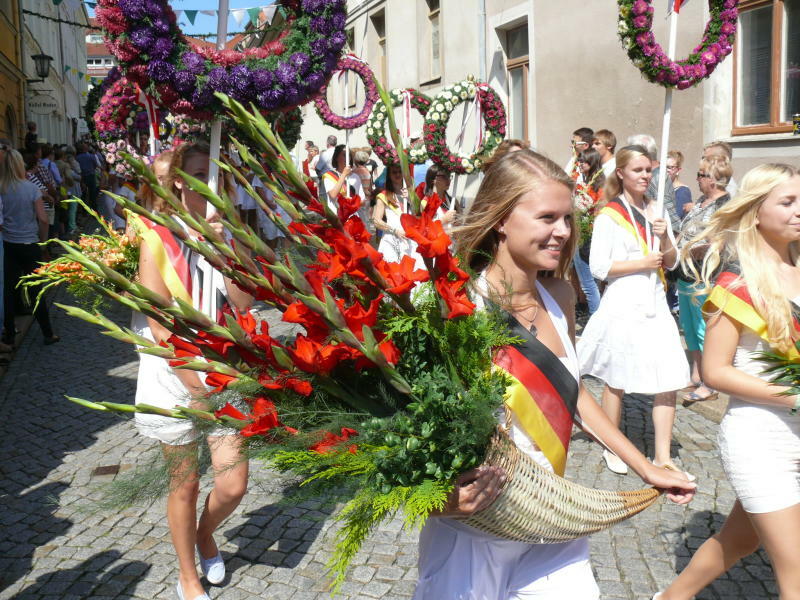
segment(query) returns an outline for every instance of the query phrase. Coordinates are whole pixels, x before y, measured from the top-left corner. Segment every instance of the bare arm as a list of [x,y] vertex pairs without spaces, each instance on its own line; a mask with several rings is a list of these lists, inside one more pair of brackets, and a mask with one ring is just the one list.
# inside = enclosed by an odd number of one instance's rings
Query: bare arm
[[734,366],[734,358],[742,327],[735,321],[723,313],[710,318],[707,325],[702,361],[703,379],[711,387],[722,392],[744,398],[755,404],[789,408],[794,407],[795,396],[781,396],[780,394],[789,390],[786,386],[774,385],[755,376],[745,373]]
[[385,216],[386,206],[385,202],[382,198],[378,198],[375,204],[373,211],[372,219],[376,229],[386,232],[392,233],[392,229],[384,219]]
[[663,260],[661,252],[652,252],[642,258],[624,261],[617,261],[613,262],[607,276],[613,278],[631,274],[654,270],[660,268]]
[[49,222],[45,207],[43,198],[40,196],[35,203],[35,211],[37,219],[39,240],[43,242],[48,239],[49,227]]

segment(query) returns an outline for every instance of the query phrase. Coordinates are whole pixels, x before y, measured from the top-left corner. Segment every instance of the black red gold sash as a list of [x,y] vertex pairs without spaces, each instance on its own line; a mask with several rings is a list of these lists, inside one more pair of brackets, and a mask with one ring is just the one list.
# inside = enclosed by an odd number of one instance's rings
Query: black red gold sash
[[142,239],[147,245],[154,258],[157,267],[165,283],[173,298],[179,298],[192,305],[192,281],[188,247],[180,243],[168,229],[140,216],[139,218],[143,226],[139,228],[141,232]]
[[511,381],[505,392],[506,405],[513,413],[524,431],[537,445],[560,476],[564,474],[573,421],[576,409],[579,387],[575,378],[563,364],[547,347],[509,315],[508,322],[512,335],[524,341],[514,346],[507,346],[498,350],[494,358],[496,368],[502,369]]
[[[752,298],[735,267],[720,273],[703,307],[704,311],[709,313],[718,310],[754,332],[758,336],[769,344],[770,342],[766,323],[753,304]],[[790,359],[800,360],[800,354],[797,349],[793,347],[786,357]],[[795,316],[794,323],[795,328],[800,329],[800,324]]]
[[[647,243],[648,235],[647,229],[648,224],[644,216],[638,211],[632,209],[630,210],[617,198],[611,200],[601,209],[599,214],[603,214],[609,216],[614,222],[632,235],[637,240],[644,255],[648,255],[651,251]],[[666,281],[663,269],[659,269],[659,277],[666,286]],[[631,220],[631,215],[633,218],[633,223]]]

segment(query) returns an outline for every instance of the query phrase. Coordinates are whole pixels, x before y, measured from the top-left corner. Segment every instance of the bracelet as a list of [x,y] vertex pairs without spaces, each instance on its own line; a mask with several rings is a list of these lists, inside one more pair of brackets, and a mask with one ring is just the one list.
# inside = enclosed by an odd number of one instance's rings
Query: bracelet
[[797,414],[800,409],[800,394],[796,394],[795,396],[795,400],[793,408],[790,409],[789,414],[793,416]]

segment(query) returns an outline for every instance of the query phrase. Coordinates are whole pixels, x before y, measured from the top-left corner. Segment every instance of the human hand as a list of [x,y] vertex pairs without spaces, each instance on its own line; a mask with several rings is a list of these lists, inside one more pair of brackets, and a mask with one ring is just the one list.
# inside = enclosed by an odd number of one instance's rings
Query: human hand
[[468,516],[486,508],[491,505],[499,495],[507,476],[501,467],[483,465],[477,468],[463,473],[456,479],[455,486],[449,497],[444,511],[439,514],[443,516]]
[[656,251],[652,251],[641,259],[643,270],[656,270],[662,267],[663,261],[663,253]]
[[348,165],[344,167],[341,173],[341,177],[348,177],[352,172],[352,167]]
[[667,498],[674,503],[681,505],[686,504],[692,500],[696,492],[697,485],[693,482],[689,481],[685,473],[678,471],[669,470],[649,463],[641,477],[645,482],[664,492]]
[[457,215],[456,209],[451,209],[446,212],[441,219],[443,224],[446,225],[452,223],[455,219]]
[[655,219],[652,223],[653,234],[657,236],[662,239],[667,238],[667,223],[665,219],[659,218],[660,219]]
[[695,203],[693,202],[688,202],[683,205],[683,207],[684,215],[688,214],[695,207]]

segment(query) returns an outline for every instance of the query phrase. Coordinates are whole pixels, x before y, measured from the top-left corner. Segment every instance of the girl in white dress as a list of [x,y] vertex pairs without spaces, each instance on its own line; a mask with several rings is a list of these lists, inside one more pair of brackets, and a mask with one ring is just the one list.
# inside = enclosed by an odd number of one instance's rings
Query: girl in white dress
[[[566,421],[567,441],[575,413],[646,481],[658,487],[671,488],[670,499],[681,504],[690,501],[695,486],[684,475],[656,468],[612,425],[591,396],[579,384],[579,372],[574,346],[574,296],[571,286],[562,279],[574,254],[572,182],[553,162],[527,149],[507,154],[489,169],[463,225],[454,234],[457,249],[473,270],[483,272],[474,289],[479,296],[505,310],[513,331],[518,331],[527,338],[520,348],[537,346],[538,356],[546,356],[552,369],[539,370],[553,383],[555,371],[560,373],[559,385],[566,383],[574,396],[564,399]],[[490,505],[497,496],[505,474],[497,467],[480,467],[460,475],[444,512],[427,520],[420,537],[418,584],[414,600],[512,600],[516,599],[591,600],[600,597],[589,562],[587,539],[548,545],[528,544],[499,539],[448,517],[469,515]],[[525,429],[516,415],[528,407],[509,404],[512,439],[518,447],[544,467],[563,474],[567,448],[555,460],[536,432]],[[553,271],[558,278],[539,279],[539,271]]]
[[[757,353],[772,351],[798,363],[800,359],[795,343],[800,339],[800,323],[797,318],[800,294],[800,172],[790,165],[764,164],[745,174],[738,195],[715,212],[706,228],[693,241],[697,244],[710,244],[702,265],[702,294],[709,294],[705,307],[707,325],[702,363],[704,376],[710,386],[730,395],[730,401],[720,426],[719,443],[723,466],[738,498],[721,530],[700,547],[687,567],[665,592],[656,595],[657,600],[688,600],[743,558],[763,546],[775,571],[781,600],[800,599],[800,413],[800,396],[793,387],[771,384]],[[692,243],[684,251],[684,257],[691,253]]]
[[[606,382],[601,404],[609,419],[618,427],[621,419],[622,400],[625,393],[655,394],[652,416],[655,434],[654,464],[676,470],[670,458],[670,449],[677,391],[689,384],[689,369],[677,327],[667,305],[662,268],[673,269],[679,264],[675,243],[666,213],[656,214],[656,202],[645,195],[652,176],[652,164],[646,150],[639,146],[628,146],[618,151],[616,172],[608,178],[605,191],[607,203],[595,220],[590,251],[590,270],[596,279],[609,282],[597,310],[590,318],[577,344],[581,373],[593,375]],[[608,467],[616,473],[624,474],[628,469],[617,456],[606,450],[603,455]],[[660,240],[661,251],[652,250],[655,238]]]
[[383,232],[378,248],[387,262],[399,262],[405,254],[413,257],[422,265],[422,259],[415,251],[416,244],[406,237],[400,219],[403,214],[410,213],[409,198],[408,190],[403,180],[402,171],[400,165],[392,165],[387,167],[388,171],[386,179],[385,189],[377,195],[372,217],[375,228]]
[[323,174],[322,181],[327,195],[328,201],[332,203],[335,212],[337,204],[337,199],[341,196],[351,197],[357,195],[361,200],[361,204],[358,210],[358,215],[366,225],[369,219],[369,201],[364,190],[360,176],[354,172],[352,167],[347,164],[346,146],[341,144],[336,146],[331,158],[331,169]]
[[[198,523],[196,513],[199,486],[195,452],[197,434],[190,422],[152,415],[137,414],[136,423],[141,434],[160,440],[171,470],[170,490],[167,500],[167,518],[180,569],[176,592],[179,600],[209,600],[196,571],[195,550],[199,553],[201,569],[209,582],[219,584],[225,579],[224,562],[211,534],[240,502],[247,488],[248,465],[240,456],[239,438],[233,430],[214,431],[208,439],[214,471],[214,487],[206,499],[203,512]],[[225,298],[240,312],[248,310],[252,298],[226,280],[201,257],[184,246],[165,227],[149,225],[143,235],[139,271],[141,283],[166,299],[181,297],[216,321]],[[141,355],[136,402],[171,408],[176,405],[191,406],[207,394],[208,390],[200,374],[191,370],[170,368],[166,359],[148,355]],[[209,151],[207,145],[186,143],[175,150],[171,162],[171,184],[175,186],[186,209],[198,218],[207,218],[206,201],[201,195],[190,190],[176,174],[177,168],[202,181],[208,180]],[[149,319],[134,325],[141,334],[157,342],[166,341],[172,334],[157,322]],[[189,235],[196,238],[200,234],[184,226]],[[170,269],[174,277],[164,277]]]

